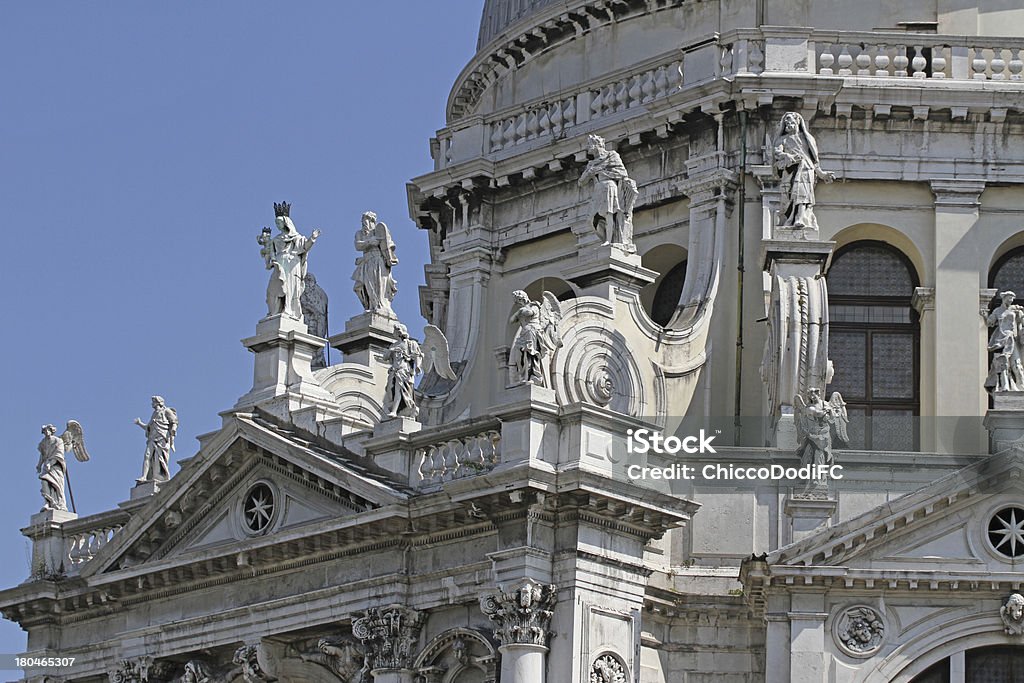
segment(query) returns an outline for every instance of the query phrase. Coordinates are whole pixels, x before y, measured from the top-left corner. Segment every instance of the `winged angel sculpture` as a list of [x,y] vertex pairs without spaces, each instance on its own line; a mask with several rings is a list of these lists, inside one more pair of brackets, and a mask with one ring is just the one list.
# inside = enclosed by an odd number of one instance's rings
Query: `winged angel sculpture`
[[441,330],[433,325],[427,325],[424,329],[424,338],[423,347],[415,340],[411,338],[405,325],[400,323],[395,325],[394,330],[398,340],[390,346],[385,356],[389,366],[384,406],[384,411],[387,417],[396,417],[401,416],[416,419],[419,415],[414,386],[416,375],[433,371],[442,378],[452,380],[457,378],[450,364],[448,342]]
[[89,461],[90,457],[85,447],[82,427],[78,421],[68,420],[64,433],[56,437],[56,427],[51,424],[44,425],[41,429],[43,437],[38,446],[40,456],[37,466],[37,473],[41,483],[41,493],[44,500],[42,511],[50,510],[63,511],[68,510],[64,489],[67,482],[73,510],[74,501],[67,475],[65,455],[68,451],[73,451],[77,460],[81,462]]
[[562,345],[560,325],[563,317],[559,301],[550,291],[544,291],[540,302],[532,301],[524,291],[518,290],[513,293],[515,308],[509,322],[518,325],[509,354],[509,362],[513,372],[513,385],[532,383],[545,387],[551,387],[551,360],[554,353]]
[[807,402],[798,394],[794,399],[797,415],[796,421],[798,440],[797,454],[802,465],[821,466],[831,466],[834,462],[834,455],[832,451],[832,432],[834,428],[837,437],[845,445],[849,440],[847,431],[848,417],[845,402],[839,392],[833,392],[828,402],[823,401],[818,387],[811,387],[807,393]]

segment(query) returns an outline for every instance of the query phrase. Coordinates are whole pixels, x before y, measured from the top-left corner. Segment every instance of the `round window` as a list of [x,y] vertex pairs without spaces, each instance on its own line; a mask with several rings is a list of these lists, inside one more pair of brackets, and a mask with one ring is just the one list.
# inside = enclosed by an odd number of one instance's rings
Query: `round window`
[[262,482],[254,485],[245,496],[242,509],[244,526],[252,533],[264,533],[269,527],[273,519],[275,510],[275,501],[273,492],[267,484]]
[[990,519],[987,532],[989,542],[994,550],[1005,557],[1012,558],[1024,557],[1024,510],[1020,507],[1013,506],[1000,509]]

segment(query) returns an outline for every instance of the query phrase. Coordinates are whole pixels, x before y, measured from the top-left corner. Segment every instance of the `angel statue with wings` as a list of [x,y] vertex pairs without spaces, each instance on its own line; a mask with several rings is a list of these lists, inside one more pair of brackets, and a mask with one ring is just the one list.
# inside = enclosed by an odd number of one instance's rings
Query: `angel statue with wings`
[[515,308],[509,322],[518,326],[509,354],[509,363],[513,371],[513,385],[532,383],[545,387],[551,387],[551,359],[554,352],[562,345],[560,328],[562,313],[559,301],[550,291],[544,291],[540,302],[532,301],[524,291],[518,290],[513,293]]
[[419,409],[416,403],[414,384],[416,375],[433,371],[444,379],[455,380],[456,376],[450,365],[448,343],[446,338],[439,328],[428,324],[424,329],[424,340],[425,354],[418,342],[410,337],[405,325],[398,323],[393,327],[398,340],[391,345],[384,357],[389,363],[388,375],[384,403],[384,412],[387,417],[392,418],[400,416],[418,419]]
[[361,254],[356,261],[356,268],[352,276],[354,283],[354,290],[365,311],[378,313],[390,317],[394,317],[392,303],[397,292],[397,283],[392,274],[393,267],[399,263],[395,251],[395,244],[385,223],[378,221],[376,213],[368,211],[362,214],[361,226],[355,236],[355,247]]
[[[37,466],[37,473],[41,483],[41,493],[44,500],[42,511],[52,510],[64,512],[68,510],[64,492],[65,484],[68,480],[65,453],[71,449],[79,462],[88,461],[90,457],[85,447],[81,424],[74,420],[69,420],[63,434],[58,437],[54,425],[46,424],[41,429],[43,437],[38,446],[40,456]],[[74,509],[73,493],[71,497],[72,509]],[[69,482],[67,490],[71,493]]]
[[807,392],[807,402],[798,393],[794,399],[797,415],[796,421],[798,440],[797,454],[802,465],[821,466],[830,466],[835,463],[832,449],[832,430],[834,429],[838,438],[844,445],[848,443],[847,425],[848,421],[846,404],[839,392],[834,392],[828,402],[823,401],[818,387],[811,387]]

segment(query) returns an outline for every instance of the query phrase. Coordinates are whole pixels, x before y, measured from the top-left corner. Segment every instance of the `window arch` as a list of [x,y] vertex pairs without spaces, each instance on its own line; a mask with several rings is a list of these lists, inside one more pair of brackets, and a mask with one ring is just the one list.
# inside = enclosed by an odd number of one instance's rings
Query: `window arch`
[[990,308],[994,308],[998,303],[998,292],[1010,290],[1015,292],[1019,298],[1024,298],[1024,245],[1010,250],[997,259],[990,270],[988,278],[988,286],[997,290],[997,294],[993,299]]
[[880,450],[913,450],[917,445],[915,416],[919,415],[919,317],[910,303],[918,280],[907,256],[884,241],[864,240],[845,245],[836,252],[827,276],[829,295],[829,354],[834,363],[834,375],[828,391],[839,391],[846,401],[850,419],[850,447]]
[[[1024,679],[1024,651],[1018,646],[999,645],[969,649],[965,652],[963,678],[957,679],[969,683],[985,683],[1019,681]],[[950,667],[950,658],[946,657],[912,679],[911,683],[947,683],[951,682]]]

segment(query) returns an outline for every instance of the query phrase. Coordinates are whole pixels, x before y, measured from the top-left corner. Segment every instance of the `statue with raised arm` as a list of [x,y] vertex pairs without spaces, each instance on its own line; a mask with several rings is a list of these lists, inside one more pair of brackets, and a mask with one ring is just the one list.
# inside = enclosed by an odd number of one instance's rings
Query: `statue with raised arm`
[[274,203],[275,223],[279,231],[278,235],[272,235],[271,229],[265,227],[257,241],[262,247],[261,252],[267,269],[272,271],[267,291],[268,316],[283,314],[302,321],[303,317],[301,303],[307,266],[307,255],[321,233],[318,229],[314,229],[308,238],[299,234],[290,217],[290,204],[286,202]]
[[514,310],[509,322],[518,325],[509,354],[509,363],[513,371],[513,385],[531,383],[550,388],[552,384],[551,369],[550,364],[553,353],[562,345],[560,325],[562,317],[561,307],[556,297],[550,291],[544,291],[540,302],[532,301],[523,290],[513,291]]
[[[56,436],[56,428],[51,424],[43,425],[41,429],[43,437],[38,445],[39,459],[37,465],[37,474],[41,484],[41,494],[44,500],[42,511],[50,510],[61,511],[68,511],[65,495],[65,485],[67,481],[67,467],[65,455],[69,450],[73,451],[78,461],[83,462],[88,461],[90,457],[85,447],[81,424],[74,420],[68,420],[64,434]],[[72,507],[74,507],[74,502],[72,497]]]
[[[328,338],[328,298],[326,293],[317,283],[315,275],[308,271],[305,277],[304,288],[300,301],[304,319],[311,335],[322,338]],[[314,354],[311,360],[311,368],[316,369],[326,368],[326,364],[323,347]]]
[[352,276],[355,292],[366,312],[374,312],[390,317],[395,317],[391,304],[397,292],[397,284],[392,274],[392,269],[398,262],[395,250],[395,245],[386,224],[377,221],[377,215],[370,210],[362,215],[361,226],[355,236],[355,247],[361,254],[356,261],[356,268]]
[[1001,304],[987,316],[987,325],[994,328],[990,336],[988,348],[993,353],[989,376],[984,384],[994,392],[1024,391],[1024,365],[1022,365],[1022,344],[1024,344],[1024,308],[1015,304],[1015,293],[1011,291],[1000,292]]
[[782,118],[779,130],[771,149],[771,164],[780,182],[781,201],[776,217],[776,226],[780,228],[802,228],[819,229],[813,209],[815,202],[815,184],[818,179],[831,183],[835,178],[834,173],[823,170],[819,164],[818,147],[801,114],[789,111]]
[[[845,402],[839,392],[834,392],[827,403],[822,399],[820,389],[812,386],[807,392],[807,400],[798,394],[794,398],[798,444],[797,452],[801,465],[822,466],[832,466],[835,462],[832,437],[833,429],[838,439],[845,445],[849,440],[847,431],[848,417]],[[823,488],[822,483],[809,480],[805,492]]]
[[450,365],[447,339],[437,326],[427,325],[424,329],[424,343],[426,354],[418,342],[411,338],[405,325],[399,323],[393,328],[399,339],[389,347],[385,357],[389,364],[389,368],[384,403],[384,411],[387,418],[401,416],[416,419],[419,414],[414,387],[416,375],[433,371],[445,379],[455,380],[456,376]]
[[147,439],[142,476],[136,481],[140,483],[153,481],[158,482],[166,481],[170,478],[169,469],[169,461],[170,453],[174,451],[174,442],[178,424],[176,411],[166,405],[164,399],[160,396],[152,396],[151,401],[153,412],[148,423],[143,422],[139,417],[133,422],[145,430]]
[[633,208],[639,193],[635,181],[630,178],[618,152],[606,150],[604,138],[591,134],[588,138],[588,154],[591,158],[578,180],[580,186],[593,181],[593,190],[590,214],[592,223],[604,245],[615,244],[631,254],[636,250],[633,241]]

